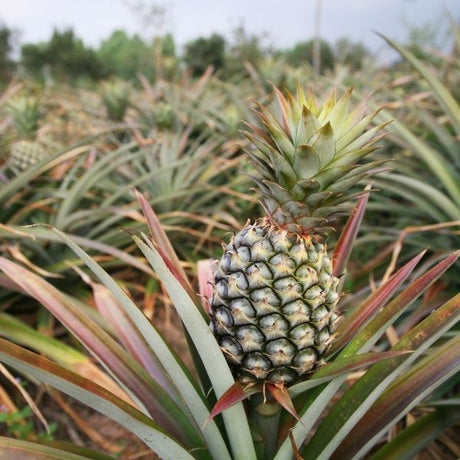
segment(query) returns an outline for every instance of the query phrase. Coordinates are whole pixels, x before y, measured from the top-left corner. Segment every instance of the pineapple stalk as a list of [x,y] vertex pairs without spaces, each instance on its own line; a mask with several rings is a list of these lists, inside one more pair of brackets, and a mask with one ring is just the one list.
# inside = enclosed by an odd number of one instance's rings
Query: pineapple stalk
[[282,408],[280,404],[269,394],[261,393],[257,393],[249,400],[252,425],[256,431],[253,435],[258,458],[262,460],[273,458],[273,454],[276,450],[278,439],[280,417]]

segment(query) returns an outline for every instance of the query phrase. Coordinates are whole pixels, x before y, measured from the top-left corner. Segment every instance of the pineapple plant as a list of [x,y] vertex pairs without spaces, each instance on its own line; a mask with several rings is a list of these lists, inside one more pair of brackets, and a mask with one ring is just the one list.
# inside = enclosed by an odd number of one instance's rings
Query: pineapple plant
[[103,82],[101,86],[101,95],[103,103],[106,109],[107,116],[109,120],[116,123],[120,123],[124,121],[127,111],[131,104],[131,98],[132,88],[130,84],[120,79],[115,79],[113,80]]
[[36,163],[45,159],[49,154],[46,142],[39,137],[39,123],[41,116],[39,98],[32,96],[18,96],[9,102],[7,109],[16,132],[16,139],[11,143],[8,163],[12,170],[19,173],[28,169]]
[[255,149],[247,151],[257,172],[254,178],[259,198],[266,215],[254,222],[249,222],[225,247],[214,278],[214,291],[211,303],[213,331],[229,363],[240,381],[249,384],[264,382],[279,385],[289,385],[299,380],[318,366],[333,337],[338,319],[337,307],[339,278],[333,274],[332,263],[325,240],[340,216],[349,209],[348,201],[357,196],[351,186],[379,171],[381,162],[357,163],[373,151],[382,124],[365,131],[375,114],[362,117],[363,108],[348,112],[351,90],[337,101],[334,93],[319,107],[312,94],[306,95],[299,87],[296,97],[288,94],[287,98],[276,90],[279,107],[278,116],[261,105],[256,112],[263,127],[250,126],[251,131],[244,133]]

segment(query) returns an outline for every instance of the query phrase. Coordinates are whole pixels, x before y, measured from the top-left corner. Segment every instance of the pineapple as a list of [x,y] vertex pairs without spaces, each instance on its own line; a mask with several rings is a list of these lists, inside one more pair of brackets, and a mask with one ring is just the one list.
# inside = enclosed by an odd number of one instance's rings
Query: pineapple
[[11,146],[10,155],[8,161],[9,165],[15,170],[20,171],[24,171],[34,164],[45,159],[48,155],[47,151],[38,141],[24,140],[15,141]]
[[281,386],[294,383],[321,364],[323,355],[331,342],[338,319],[337,305],[339,279],[335,276],[325,240],[341,214],[348,210],[350,199],[358,195],[349,188],[359,181],[379,171],[380,162],[357,163],[375,149],[376,134],[384,125],[365,131],[375,114],[364,116],[365,106],[349,112],[350,90],[338,102],[334,92],[320,108],[311,93],[307,95],[299,88],[295,97],[289,93],[286,98],[275,88],[280,110],[277,115],[262,105],[256,111],[263,128],[250,125],[246,136],[255,148],[248,154],[256,170],[255,183],[266,216],[246,225],[225,247],[215,275],[211,309],[211,326],[220,346],[239,381],[245,384],[269,383]]
[[42,116],[40,108],[40,100],[34,96],[17,96],[8,103],[7,109],[16,133],[16,140],[11,143],[10,151],[8,161],[9,166],[16,172],[24,171],[34,164],[44,159],[49,156],[48,142],[41,138],[40,133],[40,120]]

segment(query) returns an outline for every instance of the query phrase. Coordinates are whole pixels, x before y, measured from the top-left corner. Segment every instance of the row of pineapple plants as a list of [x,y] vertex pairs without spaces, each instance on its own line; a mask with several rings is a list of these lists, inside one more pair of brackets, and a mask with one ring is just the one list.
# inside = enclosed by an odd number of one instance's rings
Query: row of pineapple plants
[[[93,275],[81,274],[93,290],[100,319],[91,318],[70,299],[37,274],[6,258],[0,258],[0,267],[13,285],[41,302],[109,372],[105,378],[106,385],[98,385],[73,364],[62,365],[2,339],[0,358],[4,363],[92,406],[136,434],[151,450],[163,458],[361,458],[370,453],[375,458],[409,458],[426,444],[412,441],[426,436],[425,431],[407,428],[390,444],[382,445],[382,436],[417,404],[453,378],[460,369],[460,344],[457,334],[450,338],[445,333],[460,320],[460,296],[455,294],[431,314],[390,341],[384,333],[403,315],[417,314],[411,307],[458,258],[458,250],[408,281],[423,256],[423,251],[380,283],[370,295],[345,310],[340,307],[346,267],[370,193],[351,186],[382,171],[382,161],[361,161],[373,152],[383,125],[368,128],[376,113],[364,115],[362,106],[349,112],[350,91],[337,101],[334,94],[321,105],[300,89],[295,97],[275,91],[279,104],[278,115],[259,105],[260,126],[251,125],[247,134],[254,148],[248,152],[255,168],[254,178],[266,216],[250,223],[232,238],[214,272],[211,297],[205,281],[201,300],[194,291],[155,213],[142,195],[137,194],[152,236],[137,232],[131,236],[161,280],[184,325],[196,368],[189,370],[127,294],[102,267],[63,232],[53,230],[89,268]],[[92,458],[100,454],[69,448],[59,451],[57,446],[2,439],[3,453],[39,451],[46,459],[57,455]],[[350,216],[332,252],[325,244],[326,229],[337,229],[337,218],[345,213]],[[206,264],[202,276],[208,281],[211,269]],[[359,200],[353,211],[348,202]],[[437,399],[424,403],[436,407]],[[450,422],[458,420],[454,410]]]

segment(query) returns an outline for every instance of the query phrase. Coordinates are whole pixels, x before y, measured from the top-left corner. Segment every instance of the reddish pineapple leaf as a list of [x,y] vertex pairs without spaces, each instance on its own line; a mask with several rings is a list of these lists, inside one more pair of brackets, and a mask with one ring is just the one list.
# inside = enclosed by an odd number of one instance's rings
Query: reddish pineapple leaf
[[[414,375],[413,385],[418,386],[417,377],[424,374],[419,372],[412,374],[413,369],[423,369],[418,363],[425,362],[425,358],[420,361],[408,371],[411,364],[426,353],[430,357],[434,351],[427,351],[442,335],[460,320],[460,293],[459,293],[432,313],[406,335],[400,338],[399,342],[392,347],[392,351],[415,350],[412,354],[406,356],[400,356],[376,363],[344,393],[338,402],[332,406],[330,411],[319,426],[313,437],[308,444],[308,455],[312,458],[331,458],[332,451],[347,439],[347,444],[350,449],[356,441],[356,447],[360,449],[357,440],[364,439],[363,444],[373,439],[373,435],[369,436],[365,433],[353,431],[354,427],[375,402],[395,381],[401,375],[401,371],[407,371],[406,376]],[[445,354],[456,358],[451,364],[456,366],[460,355],[455,356],[457,344]],[[363,458],[359,455],[354,455],[350,452],[351,456],[338,456],[332,458]],[[342,455],[349,452],[345,448],[340,451]],[[434,367],[433,363],[428,367]],[[432,378],[436,378],[436,372]]]
[[351,458],[354,454],[358,453],[357,457],[361,458],[373,445],[372,441],[384,433],[399,419],[430,393],[460,369],[460,336],[456,336],[442,346],[430,353],[392,383],[356,425],[338,448],[332,458],[337,459]]
[[371,189],[370,187],[366,187],[366,191],[359,199],[346,225],[341,234],[336,246],[332,257],[333,265],[333,275],[339,277],[344,274],[352,249],[360,227]]
[[279,89],[276,86],[272,85],[274,91],[280,107],[282,116],[282,123],[283,127],[288,135],[292,138],[292,134],[289,125],[288,120],[290,119],[289,114],[289,105],[286,99]]
[[291,443],[291,446],[293,451],[294,459],[297,460],[304,460],[304,459],[301,455],[295,441],[294,437],[292,433],[292,430],[289,430],[288,436]]
[[339,326],[337,333],[337,338],[333,343],[334,348],[331,352],[341,347],[352,339],[360,329],[364,325],[378,312],[398,289],[411,273],[426,251],[423,251],[412,259],[389,279],[384,283],[353,311]]
[[58,459],[75,460],[91,459],[94,460],[114,460],[113,456],[106,455],[100,452],[68,443],[61,443],[53,441],[46,441],[46,444],[39,442],[34,442],[4,437],[0,436],[0,458],[5,459],[38,460],[54,460]]
[[383,445],[377,452],[373,452],[370,458],[373,460],[408,459],[417,458],[419,453],[423,450],[430,444],[435,441],[449,429],[460,421],[460,405],[446,405],[436,407],[423,416],[419,417],[416,421],[399,432],[396,437]]
[[204,310],[209,314],[210,310],[210,300],[212,296],[213,292],[213,277],[216,267],[216,261],[213,259],[198,260],[197,267],[198,282],[199,288],[199,292],[202,304]]
[[191,286],[184,270],[164,230],[158,217],[151,206],[143,195],[137,190],[134,191],[140,204],[150,230],[152,239],[158,251],[170,270],[180,282],[185,289],[191,294],[193,293]]
[[245,387],[239,382],[235,382],[219,399],[216,403],[209,416],[206,422],[207,423],[219,414],[233,406],[238,403],[246,399],[253,394],[261,391],[261,387],[259,385],[250,387]]
[[[460,256],[460,251],[456,251],[447,257],[418,278],[410,283],[410,285],[393,300],[389,303],[383,309],[366,327],[356,334],[352,341],[347,346],[345,351],[347,356],[362,352],[362,346],[372,346],[376,340],[398,316],[406,309],[453,265]],[[332,354],[339,349],[345,344],[342,337],[338,336],[332,344],[328,353]]]
[[296,410],[294,406],[288,390],[284,385],[282,387],[272,384],[265,384],[270,393],[281,406],[286,410],[294,417],[298,420],[300,420]]
[[99,360],[133,393],[144,406],[150,414],[155,414],[155,419],[179,439],[187,439],[195,436],[194,430],[189,419],[183,416],[183,407],[178,405],[165,391],[118,343],[53,286],[34,273],[0,256],[0,269],[9,277],[16,280],[21,287],[32,297],[39,301],[46,308]]
[[90,282],[93,292],[97,308],[105,319],[111,324],[120,339],[126,348],[131,354],[149,373],[152,377],[173,399],[178,400],[174,387],[171,382],[167,377],[164,369],[155,357],[137,328],[134,325],[132,321],[110,292],[103,284]]
[[[159,423],[113,394],[95,382],[60,366],[42,356],[29,351],[0,338],[0,361],[20,371],[25,374],[30,375],[87,405],[115,421],[137,436],[164,459],[174,451],[173,458],[189,458],[186,450]],[[202,446],[198,437],[198,445],[196,442],[193,447]],[[0,458],[19,458],[17,457],[5,457],[0,454]],[[52,457],[56,458],[69,458],[67,457]]]
[[339,358],[335,361],[329,362],[320,368],[306,381],[298,383],[290,388],[290,392],[292,396],[297,396],[309,389],[331,380],[339,376],[351,373],[362,368],[383,360],[393,358],[400,355],[411,353],[413,351],[407,350],[399,351],[374,352],[350,356],[343,358]]

